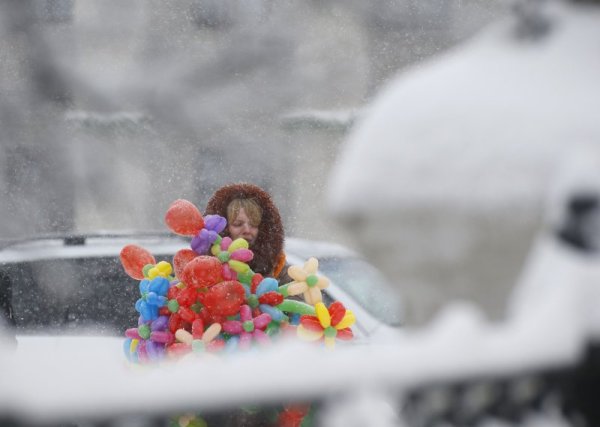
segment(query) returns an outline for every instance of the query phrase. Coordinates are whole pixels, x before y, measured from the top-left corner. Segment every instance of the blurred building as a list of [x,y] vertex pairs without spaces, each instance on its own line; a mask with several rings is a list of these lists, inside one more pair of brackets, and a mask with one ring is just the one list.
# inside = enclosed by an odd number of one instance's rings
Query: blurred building
[[281,209],[288,233],[301,236],[346,241],[343,233],[327,216],[323,203],[324,184],[330,167],[336,160],[338,146],[356,114],[392,73],[449,47],[503,11],[498,5],[479,0],[418,2],[414,0],[361,2],[194,0],[143,1],[35,0],[4,3],[3,8],[24,17],[21,27],[3,20],[3,76],[0,86],[16,102],[3,104],[2,134],[3,160],[2,190],[6,198],[2,235],[68,229],[163,228],[162,217],[171,200],[187,197],[202,209],[211,193],[220,186],[231,181],[251,181],[270,190]]

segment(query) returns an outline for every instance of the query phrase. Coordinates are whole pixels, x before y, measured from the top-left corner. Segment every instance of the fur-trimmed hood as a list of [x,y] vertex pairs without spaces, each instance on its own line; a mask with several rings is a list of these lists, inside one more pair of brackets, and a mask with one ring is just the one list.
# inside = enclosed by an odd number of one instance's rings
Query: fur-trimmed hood
[[[217,190],[210,199],[205,210],[204,215],[217,214],[227,218],[227,207],[232,200],[237,198],[246,199],[254,199],[262,209],[262,217],[256,240],[250,248],[254,254],[254,258],[249,264],[252,270],[265,276],[272,276],[275,268],[283,255],[284,239],[284,230],[279,211],[273,202],[269,194],[256,185],[245,183],[237,183],[224,186]],[[221,234],[228,237],[227,228]]]

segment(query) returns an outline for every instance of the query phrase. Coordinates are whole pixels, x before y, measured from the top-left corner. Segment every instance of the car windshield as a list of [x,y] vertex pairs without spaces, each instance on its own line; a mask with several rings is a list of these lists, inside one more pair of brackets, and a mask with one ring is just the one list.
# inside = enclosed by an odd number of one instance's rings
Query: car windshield
[[400,300],[380,272],[366,261],[356,257],[331,257],[319,259],[319,268],[321,272],[347,293],[372,315],[388,325],[399,326],[401,322]]

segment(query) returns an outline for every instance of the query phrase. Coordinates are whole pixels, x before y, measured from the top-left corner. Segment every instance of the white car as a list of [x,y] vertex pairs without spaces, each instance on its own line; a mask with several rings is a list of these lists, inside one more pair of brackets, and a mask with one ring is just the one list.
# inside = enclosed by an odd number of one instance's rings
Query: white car
[[[147,249],[159,260],[170,260],[177,250],[189,247],[189,239],[171,234],[150,233],[144,234],[118,234],[77,235],[62,237],[50,237],[9,243],[0,252],[0,272],[5,294],[7,286],[11,288],[10,307],[18,335],[47,334],[87,334],[123,336],[125,329],[136,326],[139,314],[134,310],[134,303],[139,297],[138,282],[125,274],[119,259],[120,250],[127,244],[134,243]],[[338,300],[354,311],[357,321],[353,329],[358,343],[368,339],[387,339],[396,332],[401,322],[400,308],[382,276],[375,268],[349,249],[337,244],[290,238],[285,241],[288,264],[303,264],[311,255],[319,259],[319,272],[330,279],[330,285],[325,291],[325,301]]]

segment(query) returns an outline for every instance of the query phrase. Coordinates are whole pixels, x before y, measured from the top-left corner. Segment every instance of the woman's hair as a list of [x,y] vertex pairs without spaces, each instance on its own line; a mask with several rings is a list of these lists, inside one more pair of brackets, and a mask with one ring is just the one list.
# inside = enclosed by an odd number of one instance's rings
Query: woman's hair
[[229,203],[227,207],[227,220],[229,224],[233,223],[237,217],[241,209],[245,209],[244,210],[250,221],[253,226],[257,227],[260,225],[262,218],[262,210],[257,201],[251,198],[236,198]]

